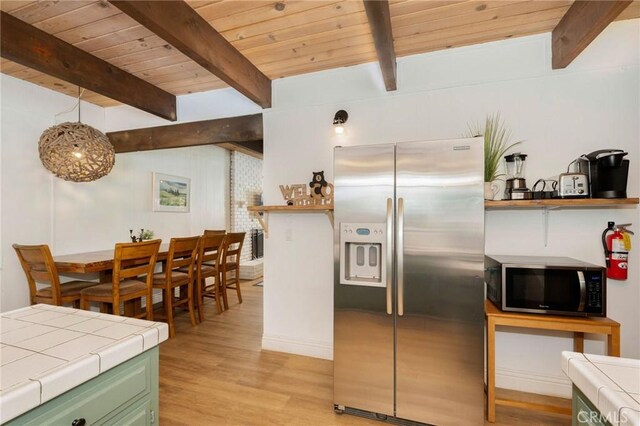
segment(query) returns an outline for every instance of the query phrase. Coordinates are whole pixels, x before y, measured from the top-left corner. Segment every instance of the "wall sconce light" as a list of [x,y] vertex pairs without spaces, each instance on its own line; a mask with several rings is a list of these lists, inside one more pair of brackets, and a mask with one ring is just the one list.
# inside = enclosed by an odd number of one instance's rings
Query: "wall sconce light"
[[336,134],[340,135],[344,133],[345,129],[344,125],[348,119],[348,113],[344,110],[340,110],[336,112],[336,113],[333,120],[334,130]]

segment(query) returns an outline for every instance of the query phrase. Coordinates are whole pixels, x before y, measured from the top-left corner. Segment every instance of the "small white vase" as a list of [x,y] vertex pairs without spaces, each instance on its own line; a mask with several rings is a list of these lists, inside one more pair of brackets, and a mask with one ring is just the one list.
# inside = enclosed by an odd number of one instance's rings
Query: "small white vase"
[[484,196],[485,200],[494,200],[494,199],[497,194],[499,190],[499,189],[498,185],[494,182],[485,182],[484,185]]

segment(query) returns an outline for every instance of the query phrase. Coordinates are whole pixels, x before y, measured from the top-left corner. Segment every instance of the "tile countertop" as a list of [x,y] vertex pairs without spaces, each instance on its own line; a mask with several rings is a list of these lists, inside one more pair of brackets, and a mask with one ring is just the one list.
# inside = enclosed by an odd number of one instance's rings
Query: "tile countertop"
[[575,352],[562,351],[562,369],[571,380],[594,405],[609,422],[615,426],[622,425],[629,425],[640,426],[640,360],[579,353]]
[[105,372],[166,340],[168,336],[167,324],[43,304],[39,304],[0,314],[0,423],[6,422]]

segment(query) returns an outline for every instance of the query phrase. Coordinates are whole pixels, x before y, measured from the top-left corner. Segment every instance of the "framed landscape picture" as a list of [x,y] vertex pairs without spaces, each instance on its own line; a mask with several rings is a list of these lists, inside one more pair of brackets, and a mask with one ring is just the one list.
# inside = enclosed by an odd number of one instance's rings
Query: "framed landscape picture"
[[189,212],[190,208],[190,179],[182,177],[168,175],[153,172],[153,211],[172,212]]

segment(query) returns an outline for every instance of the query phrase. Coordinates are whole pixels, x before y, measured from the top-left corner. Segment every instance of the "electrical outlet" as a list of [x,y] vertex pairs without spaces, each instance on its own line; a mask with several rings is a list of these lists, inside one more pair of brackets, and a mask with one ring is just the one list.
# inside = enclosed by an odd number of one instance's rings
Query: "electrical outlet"
[[293,236],[292,229],[288,228],[285,232],[285,241],[291,241],[293,240]]

